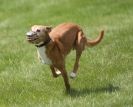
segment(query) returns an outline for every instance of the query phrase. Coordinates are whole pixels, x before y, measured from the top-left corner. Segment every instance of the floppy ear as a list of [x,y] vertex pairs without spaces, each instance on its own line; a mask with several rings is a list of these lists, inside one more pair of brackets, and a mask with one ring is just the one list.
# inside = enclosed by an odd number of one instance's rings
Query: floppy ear
[[46,28],[45,28],[48,33],[51,32],[52,28],[51,26],[46,26]]

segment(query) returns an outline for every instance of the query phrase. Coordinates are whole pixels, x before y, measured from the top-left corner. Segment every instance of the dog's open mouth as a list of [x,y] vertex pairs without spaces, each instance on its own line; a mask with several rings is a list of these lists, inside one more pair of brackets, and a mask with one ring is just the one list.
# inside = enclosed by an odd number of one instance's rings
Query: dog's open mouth
[[34,41],[38,39],[38,37],[27,37],[27,40],[30,41]]
[[33,42],[37,40],[38,39],[39,39],[36,33],[37,32],[33,32],[31,31],[26,33],[27,37],[27,39],[29,42]]

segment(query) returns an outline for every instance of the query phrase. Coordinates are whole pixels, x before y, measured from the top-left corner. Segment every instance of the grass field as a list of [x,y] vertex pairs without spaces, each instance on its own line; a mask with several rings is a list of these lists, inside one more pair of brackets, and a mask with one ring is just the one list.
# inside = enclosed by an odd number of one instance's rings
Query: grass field
[[[133,0],[66,0],[0,0],[0,107],[133,107]],[[97,36],[101,29],[105,29],[105,36],[102,42],[98,46],[91,48],[86,49],[82,55],[80,62],[80,67],[79,72],[77,78],[73,80],[69,78],[72,89],[72,92],[68,94],[65,91],[63,80],[61,77],[54,79],[51,74],[50,70],[48,66],[40,64],[37,58],[36,51],[35,47],[27,43],[25,39],[25,33],[29,30],[32,25],[37,24],[41,24],[55,26],[63,22],[73,22],[79,24],[83,28],[85,33],[88,38],[94,38]],[[69,55],[66,62],[67,70],[69,74],[72,69],[75,57],[75,53],[73,50]]]

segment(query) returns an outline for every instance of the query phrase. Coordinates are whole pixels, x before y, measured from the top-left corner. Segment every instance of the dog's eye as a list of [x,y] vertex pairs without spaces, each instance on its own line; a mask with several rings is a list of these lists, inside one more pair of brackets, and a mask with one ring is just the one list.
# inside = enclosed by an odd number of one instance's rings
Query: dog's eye
[[40,32],[40,30],[38,29],[35,31]]

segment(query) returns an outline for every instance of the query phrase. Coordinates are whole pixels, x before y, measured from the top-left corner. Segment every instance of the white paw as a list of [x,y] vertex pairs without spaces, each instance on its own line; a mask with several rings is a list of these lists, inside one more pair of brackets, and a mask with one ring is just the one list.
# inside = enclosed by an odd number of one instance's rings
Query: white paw
[[61,73],[58,69],[56,72],[57,75],[61,75]]
[[76,73],[72,72],[71,72],[70,76],[71,78],[75,78],[76,77]]

